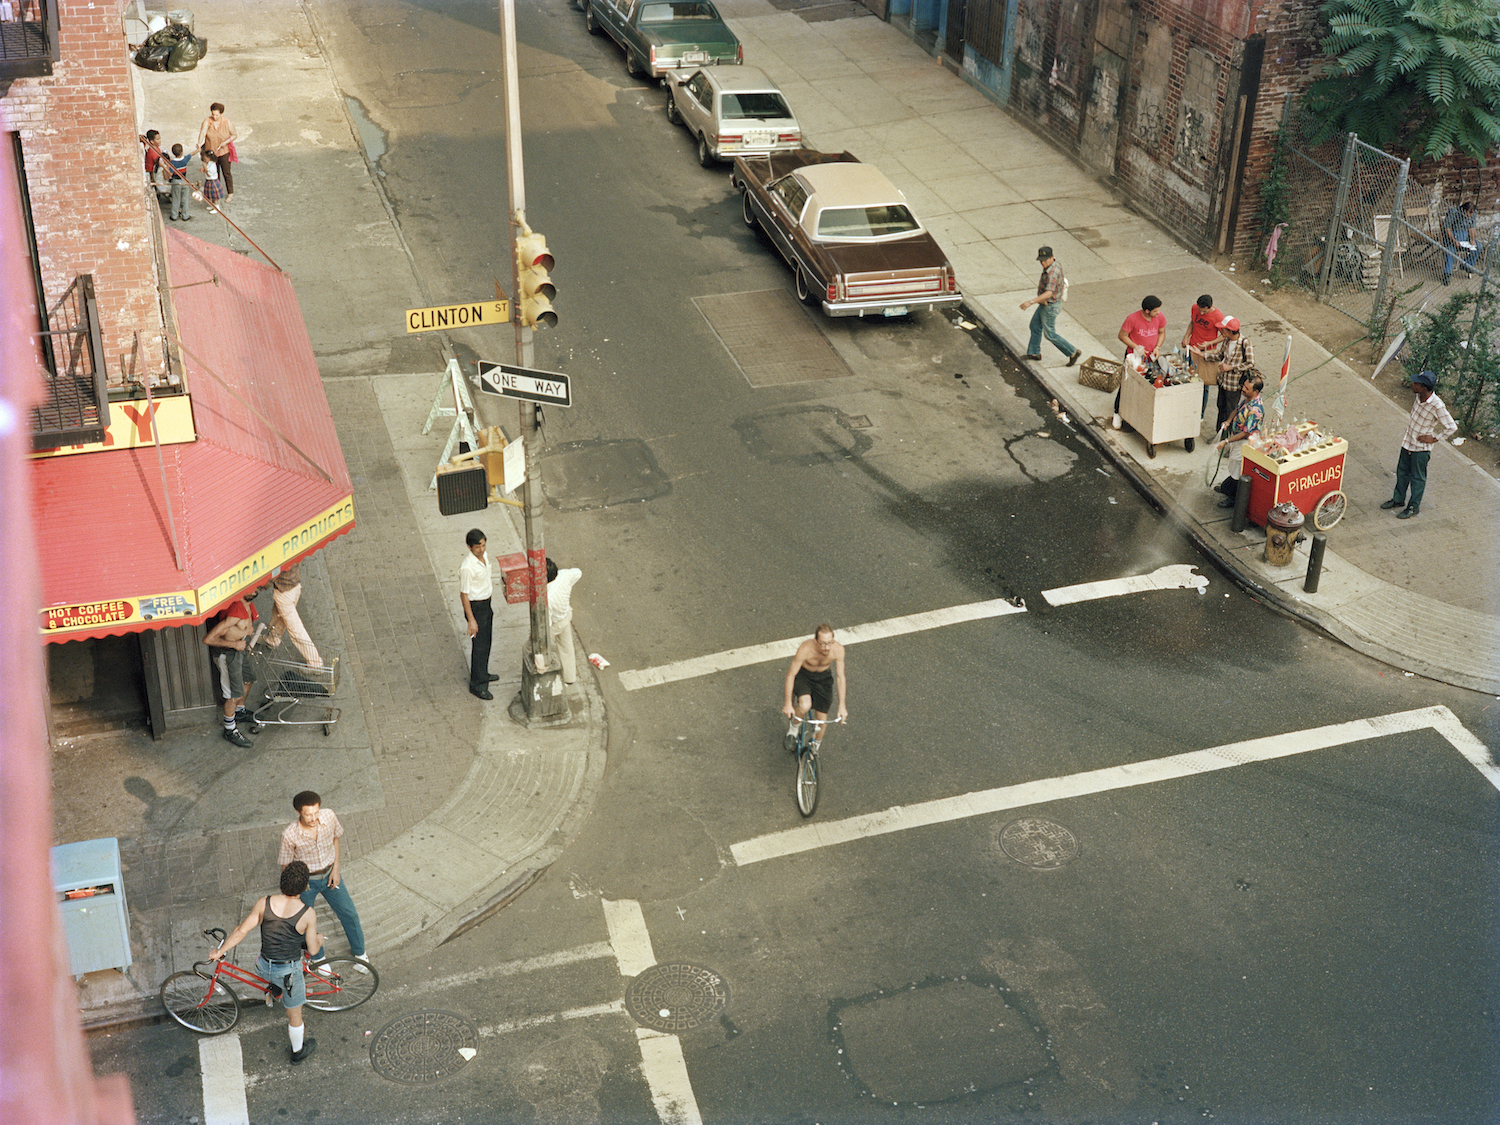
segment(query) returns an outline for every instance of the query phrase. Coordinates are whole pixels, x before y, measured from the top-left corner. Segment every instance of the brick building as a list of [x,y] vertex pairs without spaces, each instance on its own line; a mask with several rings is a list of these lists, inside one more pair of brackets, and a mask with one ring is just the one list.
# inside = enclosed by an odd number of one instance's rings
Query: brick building
[[8,378],[43,389],[30,411],[30,488],[44,572],[37,639],[90,667],[89,682],[112,679],[135,685],[153,732],[208,720],[216,709],[202,623],[228,602],[263,587],[276,567],[293,562],[353,527],[352,490],[296,295],[282,271],[171,227],[145,174],[129,43],[124,0],[23,0],[20,20],[0,21],[0,240],[7,271],[7,334],[21,349],[7,350]]

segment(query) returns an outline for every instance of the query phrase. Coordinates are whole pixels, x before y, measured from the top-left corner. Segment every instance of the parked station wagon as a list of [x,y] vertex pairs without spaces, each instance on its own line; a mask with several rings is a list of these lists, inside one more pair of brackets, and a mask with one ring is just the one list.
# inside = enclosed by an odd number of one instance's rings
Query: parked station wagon
[[801,148],[802,132],[780,89],[758,68],[743,65],[731,68],[714,67],[672,72],[667,78],[666,116],[671,123],[684,125],[696,139],[699,162],[706,168],[737,155],[745,155]]
[[735,158],[732,183],[743,190],[744,222],[761,229],[795,272],[797,297],[810,304],[818,303],[829,316],[901,316],[915,309],[955,306],[963,302],[953,269],[939,246],[911,212],[904,197],[877,168],[861,163],[849,153],[827,154],[806,148],[788,152]]
[[741,64],[743,57],[742,45],[723,21],[711,0],[583,0],[586,23],[590,32],[606,31],[625,51],[628,73],[659,78],[668,70],[720,64]]

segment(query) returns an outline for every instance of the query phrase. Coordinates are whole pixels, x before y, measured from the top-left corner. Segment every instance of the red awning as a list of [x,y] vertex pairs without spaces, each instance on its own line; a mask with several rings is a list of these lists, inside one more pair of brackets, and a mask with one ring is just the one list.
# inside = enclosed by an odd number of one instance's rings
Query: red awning
[[34,488],[44,600],[39,627],[47,640],[62,641],[199,622],[223,603],[266,582],[273,567],[293,561],[354,527],[352,488],[297,298],[286,274],[168,227],[167,257],[197,440],[160,448],[147,446],[33,460]]

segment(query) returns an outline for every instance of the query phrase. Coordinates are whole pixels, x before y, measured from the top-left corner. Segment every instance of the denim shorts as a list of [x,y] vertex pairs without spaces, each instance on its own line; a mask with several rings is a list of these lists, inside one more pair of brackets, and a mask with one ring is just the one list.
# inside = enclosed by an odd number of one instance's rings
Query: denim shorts
[[289,1009],[302,1006],[306,1001],[306,988],[301,963],[269,962],[263,957],[258,957],[256,964],[256,971],[272,984],[283,990],[282,1001],[284,1007]]

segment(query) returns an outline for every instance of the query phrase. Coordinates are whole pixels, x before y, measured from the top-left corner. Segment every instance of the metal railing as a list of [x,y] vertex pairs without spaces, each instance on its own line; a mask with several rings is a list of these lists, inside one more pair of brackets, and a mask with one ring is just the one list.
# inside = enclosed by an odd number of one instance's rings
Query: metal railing
[[48,379],[47,400],[32,409],[32,446],[34,451],[103,440],[109,423],[109,403],[106,370],[92,273],[78,276],[63,295],[47,312],[48,328],[40,334]]
[[53,75],[53,63],[59,62],[58,0],[11,0],[13,9],[20,18],[13,20],[0,20],[0,81]]

